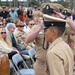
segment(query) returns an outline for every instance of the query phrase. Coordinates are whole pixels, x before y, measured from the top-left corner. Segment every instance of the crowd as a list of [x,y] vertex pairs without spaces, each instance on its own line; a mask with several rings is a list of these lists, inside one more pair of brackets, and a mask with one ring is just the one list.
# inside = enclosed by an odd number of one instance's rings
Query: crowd
[[30,6],[27,10],[26,12],[23,7],[24,6],[19,6],[19,9],[17,10],[13,7],[9,10],[7,6],[0,7],[0,53],[1,55],[6,54],[10,60],[12,60],[12,56],[18,53],[22,56],[25,55],[29,55],[28,52],[28,50],[32,49],[36,50],[36,54],[35,56],[36,60],[34,64],[35,75],[73,75],[74,67],[74,63],[75,39],[75,20],[74,22],[75,17],[75,13],[69,8],[65,8],[61,5],[56,3],[43,3],[40,8],[40,9],[36,6],[35,5],[33,10]]

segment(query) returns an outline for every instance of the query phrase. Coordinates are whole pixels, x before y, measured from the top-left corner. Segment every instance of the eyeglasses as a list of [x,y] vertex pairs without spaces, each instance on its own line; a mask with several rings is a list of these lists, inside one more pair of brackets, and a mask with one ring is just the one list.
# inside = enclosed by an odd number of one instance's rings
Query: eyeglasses
[[35,25],[33,24],[28,24],[31,25]]
[[1,32],[1,34],[6,34],[6,32]]
[[20,25],[18,26],[16,27],[25,27]]

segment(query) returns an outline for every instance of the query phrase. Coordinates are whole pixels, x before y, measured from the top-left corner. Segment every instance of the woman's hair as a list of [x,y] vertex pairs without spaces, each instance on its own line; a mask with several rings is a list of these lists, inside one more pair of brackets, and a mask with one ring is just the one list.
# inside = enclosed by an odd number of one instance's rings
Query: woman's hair
[[14,27],[16,25],[13,23],[8,23],[7,25],[7,29],[10,30],[10,28]]
[[6,36],[4,40],[1,35],[2,30],[5,30],[5,28],[0,28],[0,40],[4,42],[10,47],[12,47],[12,44],[8,38],[6,34]]

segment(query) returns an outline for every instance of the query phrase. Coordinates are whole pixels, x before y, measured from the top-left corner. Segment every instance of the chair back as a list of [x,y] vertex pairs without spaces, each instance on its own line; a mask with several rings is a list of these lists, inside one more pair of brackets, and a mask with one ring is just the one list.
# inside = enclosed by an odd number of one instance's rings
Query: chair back
[[33,57],[36,53],[35,48],[34,50],[33,48],[29,50],[28,53],[31,58],[31,59],[34,64],[34,58]]
[[15,54],[14,56],[13,54],[12,60],[16,67],[17,67],[20,62],[23,62],[24,65],[27,69],[28,67],[26,63],[23,59],[21,55],[19,54]]
[[[35,75],[34,69],[29,69],[26,63],[23,59],[20,54],[15,54],[14,56],[13,54],[12,60],[18,71],[18,74],[21,75]],[[18,66],[18,63],[22,61],[23,62],[27,69],[23,68],[24,69],[20,69]]]
[[13,66],[13,64],[11,60],[10,62],[10,68],[12,68],[16,74],[17,75],[18,75],[17,69],[16,71],[14,64]]

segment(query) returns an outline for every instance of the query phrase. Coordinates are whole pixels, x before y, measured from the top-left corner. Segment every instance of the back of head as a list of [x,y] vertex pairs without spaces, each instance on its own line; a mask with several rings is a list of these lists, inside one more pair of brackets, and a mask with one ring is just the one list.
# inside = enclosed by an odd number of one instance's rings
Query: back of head
[[7,8],[5,7],[7,6],[2,6],[3,9]]
[[63,10],[64,12],[64,8],[61,4],[55,3],[52,4],[54,5],[60,10],[61,14]]
[[59,12],[61,11],[57,8],[59,7],[57,7],[52,3],[45,3],[41,5],[41,11],[45,14],[53,14],[54,12],[54,10],[58,12]]
[[64,8],[64,11],[61,13],[64,14],[64,15],[69,17],[69,16],[73,15],[73,14],[72,10],[68,8]]

